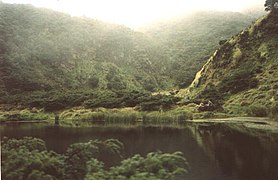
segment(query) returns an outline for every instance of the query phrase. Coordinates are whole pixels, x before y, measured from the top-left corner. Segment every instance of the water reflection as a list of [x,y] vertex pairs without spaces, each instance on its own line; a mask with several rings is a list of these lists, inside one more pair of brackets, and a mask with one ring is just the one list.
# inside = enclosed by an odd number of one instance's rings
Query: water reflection
[[278,165],[278,143],[276,138],[271,138],[271,136],[259,138],[228,129],[221,126],[190,126],[182,128],[152,127],[138,127],[128,128],[106,127],[78,128],[71,128],[37,125],[37,126],[25,124],[23,125],[11,125],[0,127],[1,137],[5,136],[19,138],[25,136],[37,137],[45,140],[47,147],[59,153],[63,153],[70,144],[78,142],[86,142],[92,139],[100,139],[117,138],[125,144],[125,157],[129,157],[135,154],[145,155],[150,152],[160,150],[164,152],[170,152],[181,151],[184,155],[189,163],[190,167],[189,174],[184,178],[192,180],[211,180],[240,179],[244,180],[269,179],[278,179],[278,172],[276,172]]
[[265,136],[256,136],[233,130],[222,125],[212,126],[199,126],[193,131],[198,140],[199,144],[204,148],[206,153],[210,156],[221,169],[224,174],[233,179],[246,180],[274,180],[278,179],[278,173],[277,169],[278,165],[278,140],[277,136],[273,136],[269,135]]

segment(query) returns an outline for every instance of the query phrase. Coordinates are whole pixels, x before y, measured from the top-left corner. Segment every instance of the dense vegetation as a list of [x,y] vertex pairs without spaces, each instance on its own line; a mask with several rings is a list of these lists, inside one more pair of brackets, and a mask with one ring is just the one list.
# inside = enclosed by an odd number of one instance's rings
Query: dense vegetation
[[[234,32],[239,31],[254,19],[238,13],[200,13],[166,24],[158,25],[144,30],[145,34],[136,32],[122,26],[104,23],[86,18],[74,18],[67,15],[44,9],[37,9],[31,6],[0,4],[0,121],[13,120],[45,120],[49,122],[56,118],[60,119],[60,125],[79,126],[103,122],[107,124],[135,124],[139,122],[145,125],[179,124],[193,118],[209,118],[215,116],[215,110],[234,115],[265,116],[278,117],[278,24],[277,1],[266,1],[266,10],[271,12],[247,29],[227,40]],[[41,139],[26,137],[19,139],[9,139],[4,137],[1,143],[1,177],[8,180],[19,179],[63,179],[74,180],[155,179],[174,179],[185,174],[189,166],[181,152],[170,153],[152,152],[144,156],[138,154],[131,157],[124,157],[124,145],[117,139],[100,140],[71,144],[63,154],[59,154],[47,149],[45,142]],[[151,93],[158,90],[189,86],[195,73],[218,45],[218,49],[198,73],[189,88],[182,92],[175,91]]]
[[175,19],[168,22],[160,22],[142,30],[162,46],[161,47],[168,57],[168,62],[167,71],[169,75],[179,87],[187,87],[192,81],[195,75],[211,55],[219,46],[219,41],[224,41],[240,31],[257,18],[257,16],[253,17],[238,13],[226,12],[198,12],[189,16],[181,17]]
[[118,25],[103,23],[94,19],[72,17],[66,14],[44,9],[40,9],[27,5],[13,5],[1,3],[0,16],[1,38],[0,36],[1,58],[1,90],[7,93],[13,94],[36,90],[45,91],[56,89],[64,90],[67,89],[106,89],[110,90],[135,89],[144,89],[151,91],[160,88],[164,88],[170,84],[168,79],[161,74],[165,58],[158,51],[158,47],[145,36],[141,33],[137,33],[126,27]]
[[159,109],[166,110],[171,109],[181,99],[172,95],[165,95],[161,94],[153,95],[149,92],[143,91],[123,91],[105,91],[97,90],[93,91],[87,90],[89,91],[81,90],[71,91],[67,91],[47,91],[49,92],[42,91],[38,91],[22,96],[23,94],[16,95],[10,96],[4,96],[0,97],[0,99],[3,103],[13,105],[15,106],[19,104],[30,108],[34,107],[38,108],[42,108],[46,111],[56,111],[78,106],[83,106],[86,108],[97,108],[99,107],[110,108],[137,107],[137,108],[144,111],[159,110]]
[[47,149],[44,141],[40,139],[28,137],[25,137],[21,139],[9,139],[5,137],[1,143],[1,174],[2,178],[7,180],[20,179],[56,179],[81,180],[86,179],[90,180],[137,179],[164,179],[166,180],[173,179],[177,176],[186,173],[188,166],[186,161],[181,152],[170,153],[154,152],[144,157],[140,155],[135,155],[127,159],[123,160],[122,154],[124,149],[123,144],[119,141],[115,139],[110,139],[102,141],[94,140],[84,143],[79,143],[73,144],[66,150],[65,154],[58,154]]
[[278,1],[276,0],[266,0],[265,3],[264,7],[265,5],[265,10],[268,11],[273,11],[271,12],[276,11],[278,10]]
[[[143,92],[174,88],[175,84],[183,86],[189,85],[194,75],[208,56],[218,45],[219,40],[228,38],[251,22],[253,18],[237,13],[198,13],[174,23],[168,21],[167,28],[163,28],[163,32],[154,27],[150,28],[144,33],[135,32],[124,26],[109,24],[83,17],[78,18],[46,9],[41,9],[26,5],[14,5],[1,3],[0,12],[0,104],[7,104],[43,107],[48,110],[59,109],[86,104],[87,107],[110,107],[119,104],[119,107],[126,106],[134,106],[137,102],[122,103],[115,99],[110,102],[101,101],[102,97],[92,100],[90,94],[97,94],[101,91],[109,97],[116,92],[121,94],[136,91]],[[150,107],[151,103],[147,101],[144,105]]]
[[[0,120],[21,120],[25,119],[40,120],[47,119],[49,112],[62,111],[66,114],[67,110],[78,107],[77,111],[83,108],[93,111],[102,108],[132,108],[131,112],[107,115],[108,110],[97,115],[88,113],[84,119],[89,120],[100,118],[114,122],[124,117],[129,122],[139,119],[161,118],[165,117],[165,121],[175,121],[203,117],[213,117],[212,113],[198,114],[202,111],[219,111],[233,115],[277,116],[277,64],[275,60],[277,56],[277,14],[271,3],[270,15],[258,21],[247,29],[229,39],[228,38],[249,24],[255,18],[238,13],[218,12],[201,12],[182,18],[149,27],[142,30],[144,33],[135,32],[123,26],[104,23],[93,19],[72,17],[68,15],[45,9],[41,9],[26,5],[14,5],[1,3],[0,12],[0,105],[1,111],[7,111],[17,108],[20,112],[0,113]],[[189,90],[190,95],[181,93],[173,89],[189,85],[195,74],[216,47],[220,47],[197,75]],[[213,102],[213,106],[206,108],[198,107],[199,104]],[[172,110],[184,106],[188,109],[183,112]],[[164,92],[152,93],[164,89],[172,89]],[[72,113],[72,117],[80,113]]]
[[278,116],[278,90],[278,77],[277,70],[278,66],[277,62],[278,53],[277,49],[278,45],[278,38],[277,34],[278,30],[278,14],[273,11],[266,16],[256,21],[256,23],[224,43],[213,55],[197,75],[190,88],[191,96],[199,98],[208,99],[214,102],[218,102],[223,105],[226,112],[238,115],[261,116]]

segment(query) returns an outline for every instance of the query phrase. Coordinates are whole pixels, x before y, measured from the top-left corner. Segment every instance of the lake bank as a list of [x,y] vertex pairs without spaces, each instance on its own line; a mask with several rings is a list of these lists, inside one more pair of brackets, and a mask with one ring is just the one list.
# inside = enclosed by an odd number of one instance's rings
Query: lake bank
[[[162,113],[151,113],[142,117],[137,115],[127,116],[119,115],[119,112],[115,112],[117,113],[106,117],[111,119],[106,122],[104,115],[100,116],[96,116],[93,120],[92,116],[88,116],[85,112],[86,119],[81,117],[80,115],[75,116],[75,118],[68,118],[72,116],[65,118],[62,117],[59,122],[59,127],[80,127],[78,128],[87,127],[107,127],[130,128],[135,128],[144,126],[163,127],[169,127],[182,128],[185,126],[190,125],[207,127],[221,124],[222,125],[238,131],[259,136],[263,136],[266,134],[273,134],[278,135],[278,121],[264,117],[237,117],[221,118],[199,119],[183,119],[178,116],[168,116]],[[41,124],[47,126],[55,126],[55,116],[52,114],[48,114],[43,116],[48,118],[37,120],[33,118],[28,119],[24,120],[1,120],[1,126],[12,124]],[[154,118],[151,122],[151,118]],[[77,118],[80,117],[80,119]]]

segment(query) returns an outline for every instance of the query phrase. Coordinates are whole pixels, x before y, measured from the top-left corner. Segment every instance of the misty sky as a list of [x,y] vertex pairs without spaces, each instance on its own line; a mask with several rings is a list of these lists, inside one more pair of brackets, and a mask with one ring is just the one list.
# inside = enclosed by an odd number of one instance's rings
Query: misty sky
[[189,13],[195,10],[211,10],[230,11],[239,12],[246,9],[254,7],[261,7],[263,8],[264,0],[200,0],[196,1],[192,0],[2,0],[3,2],[10,3],[17,3],[32,4],[38,7],[44,7],[68,13],[74,16],[86,16],[109,22],[127,25],[132,28],[135,28],[147,23],[154,21],[172,17],[177,15]]

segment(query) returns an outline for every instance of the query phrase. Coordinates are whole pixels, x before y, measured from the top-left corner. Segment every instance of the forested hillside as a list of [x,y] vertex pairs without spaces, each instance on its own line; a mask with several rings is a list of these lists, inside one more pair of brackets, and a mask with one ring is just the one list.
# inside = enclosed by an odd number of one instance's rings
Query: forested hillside
[[230,39],[220,47],[197,74],[195,79],[189,89],[189,93],[193,98],[210,100],[216,104],[224,105],[223,106],[226,112],[238,115],[265,116],[269,114],[277,116],[278,112],[278,33],[278,16],[277,12],[271,12],[270,14],[256,21],[256,23]]
[[258,18],[257,13],[254,13],[251,17],[246,14],[228,12],[197,12],[185,17],[180,17],[173,20],[166,21],[148,26],[142,29],[142,31],[149,35],[154,41],[159,42],[163,50],[167,55],[169,59],[167,68],[170,78],[174,80],[175,84],[181,87],[187,87],[192,81],[196,73],[203,65],[214,51],[219,47],[219,42],[222,40],[228,39],[249,25]]
[[0,24],[1,34],[0,40],[1,44],[1,82],[9,93],[39,90],[88,88],[91,89],[97,88],[102,89],[145,89],[151,91],[160,88],[165,88],[169,83],[168,79],[164,79],[162,74],[165,60],[165,57],[161,56],[157,46],[142,34],[133,31],[126,27],[118,25],[103,23],[99,21],[86,18],[71,17],[65,14],[45,9],[40,9],[25,5],[15,5],[1,4]]
[[94,107],[133,107],[141,103],[145,103],[142,109],[148,109],[169,108],[179,100],[174,97],[151,96],[151,92],[174,88],[178,85],[182,87],[189,85],[194,75],[215,48],[219,46],[218,42],[231,36],[251,23],[253,18],[238,13],[218,12],[200,12],[186,18],[181,18],[177,20],[160,25],[155,25],[141,32],[136,32],[126,27],[120,25],[104,23],[100,21],[82,17],[72,17],[66,14],[26,5],[5,4],[1,2],[0,7],[0,96],[0,104],[10,104],[18,106],[37,107],[54,110],[77,106]]

